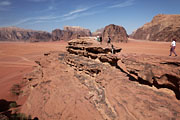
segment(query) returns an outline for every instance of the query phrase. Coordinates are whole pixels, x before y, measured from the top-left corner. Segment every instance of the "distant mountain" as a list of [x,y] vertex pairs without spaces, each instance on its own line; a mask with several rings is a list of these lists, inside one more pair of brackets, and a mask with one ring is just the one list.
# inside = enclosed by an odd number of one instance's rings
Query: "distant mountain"
[[71,31],[67,31],[58,29],[56,29],[52,31],[52,41],[60,41],[61,40],[68,41],[72,39],[78,38],[78,35],[80,35]]
[[111,24],[107,26],[104,28],[104,30],[102,34],[103,41],[107,41],[109,35],[109,37],[110,37],[112,42],[127,42],[128,40],[128,36],[126,31],[124,27],[117,25]]
[[80,37],[87,37],[91,36],[91,31],[88,29],[83,28],[78,26],[64,26],[64,30],[56,29],[52,31],[52,40],[55,41],[64,40],[66,41]]
[[66,26],[65,25],[64,30],[56,29],[52,31],[52,33],[47,32],[43,31],[39,31],[24,29],[16,27],[4,27],[0,28],[0,41],[21,41],[32,42],[47,41],[51,41],[51,40],[55,41],[64,40],[66,41],[77,38],[78,37],[84,37],[91,36],[91,31],[88,29],[83,28],[78,26]]
[[88,29],[83,28],[79,26],[64,26],[64,30],[66,31],[70,31],[74,33],[78,34],[83,37],[87,36],[91,36],[91,31]]
[[139,39],[155,41],[170,41],[174,38],[177,39],[178,42],[180,42],[180,15],[168,15],[160,14],[156,16],[155,16],[151,22],[145,24],[141,27],[132,33],[130,36],[131,37],[135,39]]
[[30,30],[14,27],[4,27],[0,28],[0,41],[28,41],[33,42],[46,41],[50,41],[51,39],[51,34],[47,32],[43,31],[40,31]]
[[104,28],[99,28],[101,29],[97,29],[94,33],[93,31],[92,36],[102,36],[102,34],[104,30]]

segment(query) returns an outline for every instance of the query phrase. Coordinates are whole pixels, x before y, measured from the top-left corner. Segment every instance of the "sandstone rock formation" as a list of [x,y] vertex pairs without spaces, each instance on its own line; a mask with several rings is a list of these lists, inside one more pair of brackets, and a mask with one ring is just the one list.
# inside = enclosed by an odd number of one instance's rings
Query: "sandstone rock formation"
[[104,29],[105,28],[100,28],[102,29],[97,29],[96,31],[92,33],[92,36],[102,36]]
[[132,38],[137,39],[141,39],[155,41],[171,41],[173,37],[174,38],[177,39],[177,42],[180,42],[180,15],[168,15],[160,14],[156,16],[155,16],[151,22],[147,23],[140,28],[135,31],[131,36]]
[[[178,70],[179,68],[179,64],[178,59],[173,61],[169,60],[161,61],[163,59],[147,56],[142,57],[130,55],[120,55],[119,53],[121,49],[115,49],[117,54],[111,54],[111,48],[105,48],[91,38],[82,38],[70,41],[69,42],[67,48],[68,52],[52,51],[44,54],[44,57],[36,61],[37,65],[32,72],[25,76],[26,86],[23,90],[23,95],[28,95],[28,99],[22,107],[21,111],[33,117],[37,117],[44,120],[60,120],[58,119],[67,120],[67,119],[90,120],[94,119],[103,120],[146,119],[146,120],[159,119],[167,120],[172,119],[180,119],[180,104],[178,100],[168,92],[160,91],[154,88],[147,86],[140,85],[139,83],[131,81],[132,75],[137,80],[142,80],[152,83],[151,79],[153,73],[155,77],[153,78],[162,88],[164,84],[170,84],[170,86],[177,87],[179,76]],[[167,76],[174,77],[172,79]],[[154,72],[155,70],[159,71]]]
[[127,42],[128,38],[128,36],[125,29],[123,27],[112,24],[109,25],[104,28],[104,29],[102,37],[103,37],[103,41],[107,41],[108,40],[108,36],[110,36],[110,37],[113,43],[114,42]]
[[58,29],[56,29],[52,31],[52,41],[57,41],[61,40],[68,41],[73,39],[77,39],[79,37],[78,34],[74,33],[71,31],[66,31]]
[[5,28],[0,28],[0,41],[28,41],[33,42],[46,41],[50,41],[51,39],[51,35],[50,33],[41,31],[27,30],[21,28],[13,27],[3,27]]
[[66,26],[65,25],[64,30],[56,29],[52,31],[52,40],[55,41],[63,40],[68,41],[73,39],[77,39],[79,37],[87,37],[91,36],[91,34],[90,30],[86,29],[76,26]]
[[[68,41],[69,46],[67,46],[67,51],[71,54],[80,55],[85,57],[89,57],[93,59],[98,59],[102,62],[107,62],[111,64],[112,65],[116,66],[117,64],[118,59],[117,56],[110,54],[112,53],[112,49],[110,48],[102,48],[100,44],[95,41],[92,41],[92,39],[87,39],[82,41],[82,39],[75,39],[77,40],[73,40],[69,42]],[[115,48],[114,51],[116,53],[120,52],[121,50],[121,48]]]
[[180,68],[180,59],[178,58],[161,57],[157,56],[141,55],[141,56],[134,54],[130,54],[126,55],[122,55],[121,58],[121,62],[126,66],[121,68],[141,83],[147,84],[152,86],[156,86],[158,88],[167,88],[172,89],[175,93],[177,98],[180,99],[180,72],[179,74]]
[[87,37],[91,36],[91,31],[88,29],[83,28],[78,26],[64,26],[64,30],[66,31],[70,31],[79,35],[82,37],[86,37],[89,36]]

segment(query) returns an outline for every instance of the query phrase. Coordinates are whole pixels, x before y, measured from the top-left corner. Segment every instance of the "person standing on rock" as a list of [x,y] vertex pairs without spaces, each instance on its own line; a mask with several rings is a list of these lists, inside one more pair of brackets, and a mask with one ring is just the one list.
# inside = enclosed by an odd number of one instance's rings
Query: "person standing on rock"
[[100,38],[98,35],[96,38],[99,43]]
[[100,36],[99,41],[102,46],[102,36]]
[[176,45],[176,39],[173,39],[171,43],[170,54],[169,56],[171,56],[173,52],[174,53],[176,57],[177,55],[175,51]]
[[115,50],[113,44],[111,45],[112,53],[113,54],[115,54]]
[[111,39],[109,35],[108,37],[107,44],[108,46],[111,42]]

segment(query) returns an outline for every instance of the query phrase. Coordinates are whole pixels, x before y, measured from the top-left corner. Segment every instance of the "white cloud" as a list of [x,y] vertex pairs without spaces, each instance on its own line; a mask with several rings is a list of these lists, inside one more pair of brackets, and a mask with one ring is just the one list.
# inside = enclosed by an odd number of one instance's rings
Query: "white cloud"
[[11,2],[7,1],[0,1],[0,6],[7,6],[11,5]]
[[89,9],[90,8],[82,8],[78,9],[71,11],[63,16],[67,17],[65,16],[70,16],[74,14],[76,14],[82,12],[83,12]]
[[46,21],[56,19],[59,17],[62,17],[60,16],[53,16],[49,15],[51,16],[45,16],[35,17],[31,17],[23,19],[17,22],[13,23],[13,26],[17,26],[23,24],[27,24],[31,22],[42,21]]
[[[23,19],[13,24],[13,26],[18,26],[24,24],[34,24],[46,22],[61,22],[75,19],[79,17],[92,15],[98,13],[98,11],[90,11],[92,12],[88,11],[92,9],[91,8],[95,7],[93,6],[89,7],[87,7],[76,9],[73,10],[68,12],[68,13],[61,15],[53,15],[45,16],[31,17]],[[51,5],[50,7],[46,9],[46,11],[49,10],[54,9],[53,5],[52,7]]]
[[36,2],[43,2],[48,0],[29,0],[27,1]]
[[114,5],[107,7],[110,8],[114,8],[123,7],[132,6],[133,5],[135,0],[129,0],[125,1],[125,2]]
[[1,0],[0,3],[0,11],[8,11],[9,10],[12,3],[8,0]]

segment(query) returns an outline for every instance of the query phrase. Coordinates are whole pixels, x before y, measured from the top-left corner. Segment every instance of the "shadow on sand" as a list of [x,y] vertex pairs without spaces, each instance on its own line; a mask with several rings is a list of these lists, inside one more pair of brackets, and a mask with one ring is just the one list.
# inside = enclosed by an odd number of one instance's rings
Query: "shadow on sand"
[[[38,118],[36,117],[32,119],[30,115],[28,116],[25,115],[25,114],[17,112],[19,110],[17,110],[20,106],[21,105],[16,105],[18,104],[14,101],[9,101],[2,99],[0,99],[0,120],[38,120]],[[14,113],[13,111],[14,109]]]

